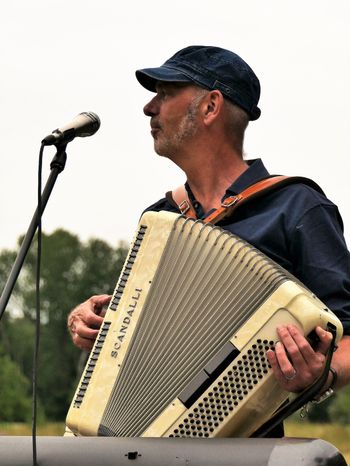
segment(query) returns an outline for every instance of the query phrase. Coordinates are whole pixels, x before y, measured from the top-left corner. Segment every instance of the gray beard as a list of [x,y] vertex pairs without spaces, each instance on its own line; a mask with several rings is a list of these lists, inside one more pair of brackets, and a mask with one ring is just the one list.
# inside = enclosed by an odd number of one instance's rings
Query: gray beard
[[155,151],[158,155],[167,157],[171,159],[173,158],[171,157],[180,151],[184,143],[195,136],[198,130],[198,126],[196,122],[196,118],[198,113],[199,99],[194,99],[189,106],[188,111],[184,116],[180,122],[177,129],[172,136],[165,139],[157,144],[158,140],[157,142],[155,139],[154,146]]

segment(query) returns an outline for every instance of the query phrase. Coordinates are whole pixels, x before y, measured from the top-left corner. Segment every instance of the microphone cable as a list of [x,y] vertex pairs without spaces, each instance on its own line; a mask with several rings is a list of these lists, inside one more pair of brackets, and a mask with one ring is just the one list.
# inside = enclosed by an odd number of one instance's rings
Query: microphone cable
[[42,244],[42,219],[41,221],[42,213],[42,163],[43,157],[44,145],[42,142],[39,154],[38,171],[37,209],[37,250],[36,273],[35,296],[36,305],[35,316],[35,337],[33,355],[32,380],[32,444],[33,466],[37,466],[37,442],[36,444],[37,434],[36,430],[37,426],[37,381],[39,356],[40,336],[40,309],[41,305],[40,298],[40,284],[41,266]]

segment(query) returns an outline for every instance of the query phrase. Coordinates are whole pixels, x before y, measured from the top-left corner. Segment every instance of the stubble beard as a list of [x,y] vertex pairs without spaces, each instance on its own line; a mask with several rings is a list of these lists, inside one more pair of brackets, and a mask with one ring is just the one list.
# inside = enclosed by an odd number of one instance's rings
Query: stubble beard
[[171,159],[180,152],[186,142],[187,142],[197,134],[198,126],[196,119],[198,112],[199,102],[195,98],[189,106],[187,112],[179,122],[177,129],[173,129],[172,133],[168,135],[161,131],[159,138],[154,140],[154,148],[156,153],[161,156],[167,157]]

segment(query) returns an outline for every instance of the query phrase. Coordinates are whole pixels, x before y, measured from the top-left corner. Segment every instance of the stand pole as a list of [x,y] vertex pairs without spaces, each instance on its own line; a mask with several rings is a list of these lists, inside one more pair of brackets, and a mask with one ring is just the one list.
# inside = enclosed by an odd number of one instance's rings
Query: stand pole
[[40,214],[38,212],[38,207],[36,210],[23,241],[11,271],[0,298],[0,319],[1,319],[9,300],[25,259],[38,226],[39,220],[43,213],[59,173],[61,173],[64,169],[67,157],[66,150],[66,144],[56,147],[57,151],[50,165],[51,171],[45,187],[42,194],[42,206]]

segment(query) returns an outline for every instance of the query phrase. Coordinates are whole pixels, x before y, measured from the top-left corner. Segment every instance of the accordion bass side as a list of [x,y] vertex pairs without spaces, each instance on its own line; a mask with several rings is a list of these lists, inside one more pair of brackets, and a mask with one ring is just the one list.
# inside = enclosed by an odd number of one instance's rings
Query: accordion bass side
[[76,435],[135,437],[184,437],[249,436],[268,420],[280,405],[288,401],[288,394],[278,386],[266,357],[266,351],[274,346],[278,338],[275,328],[280,324],[296,324],[306,336],[318,325],[335,329],[338,341],[342,334],[342,325],[332,312],[290,274],[249,244],[221,228],[166,212],[148,212],[142,216],[101,328],[72,401],[67,417],[67,426]]

